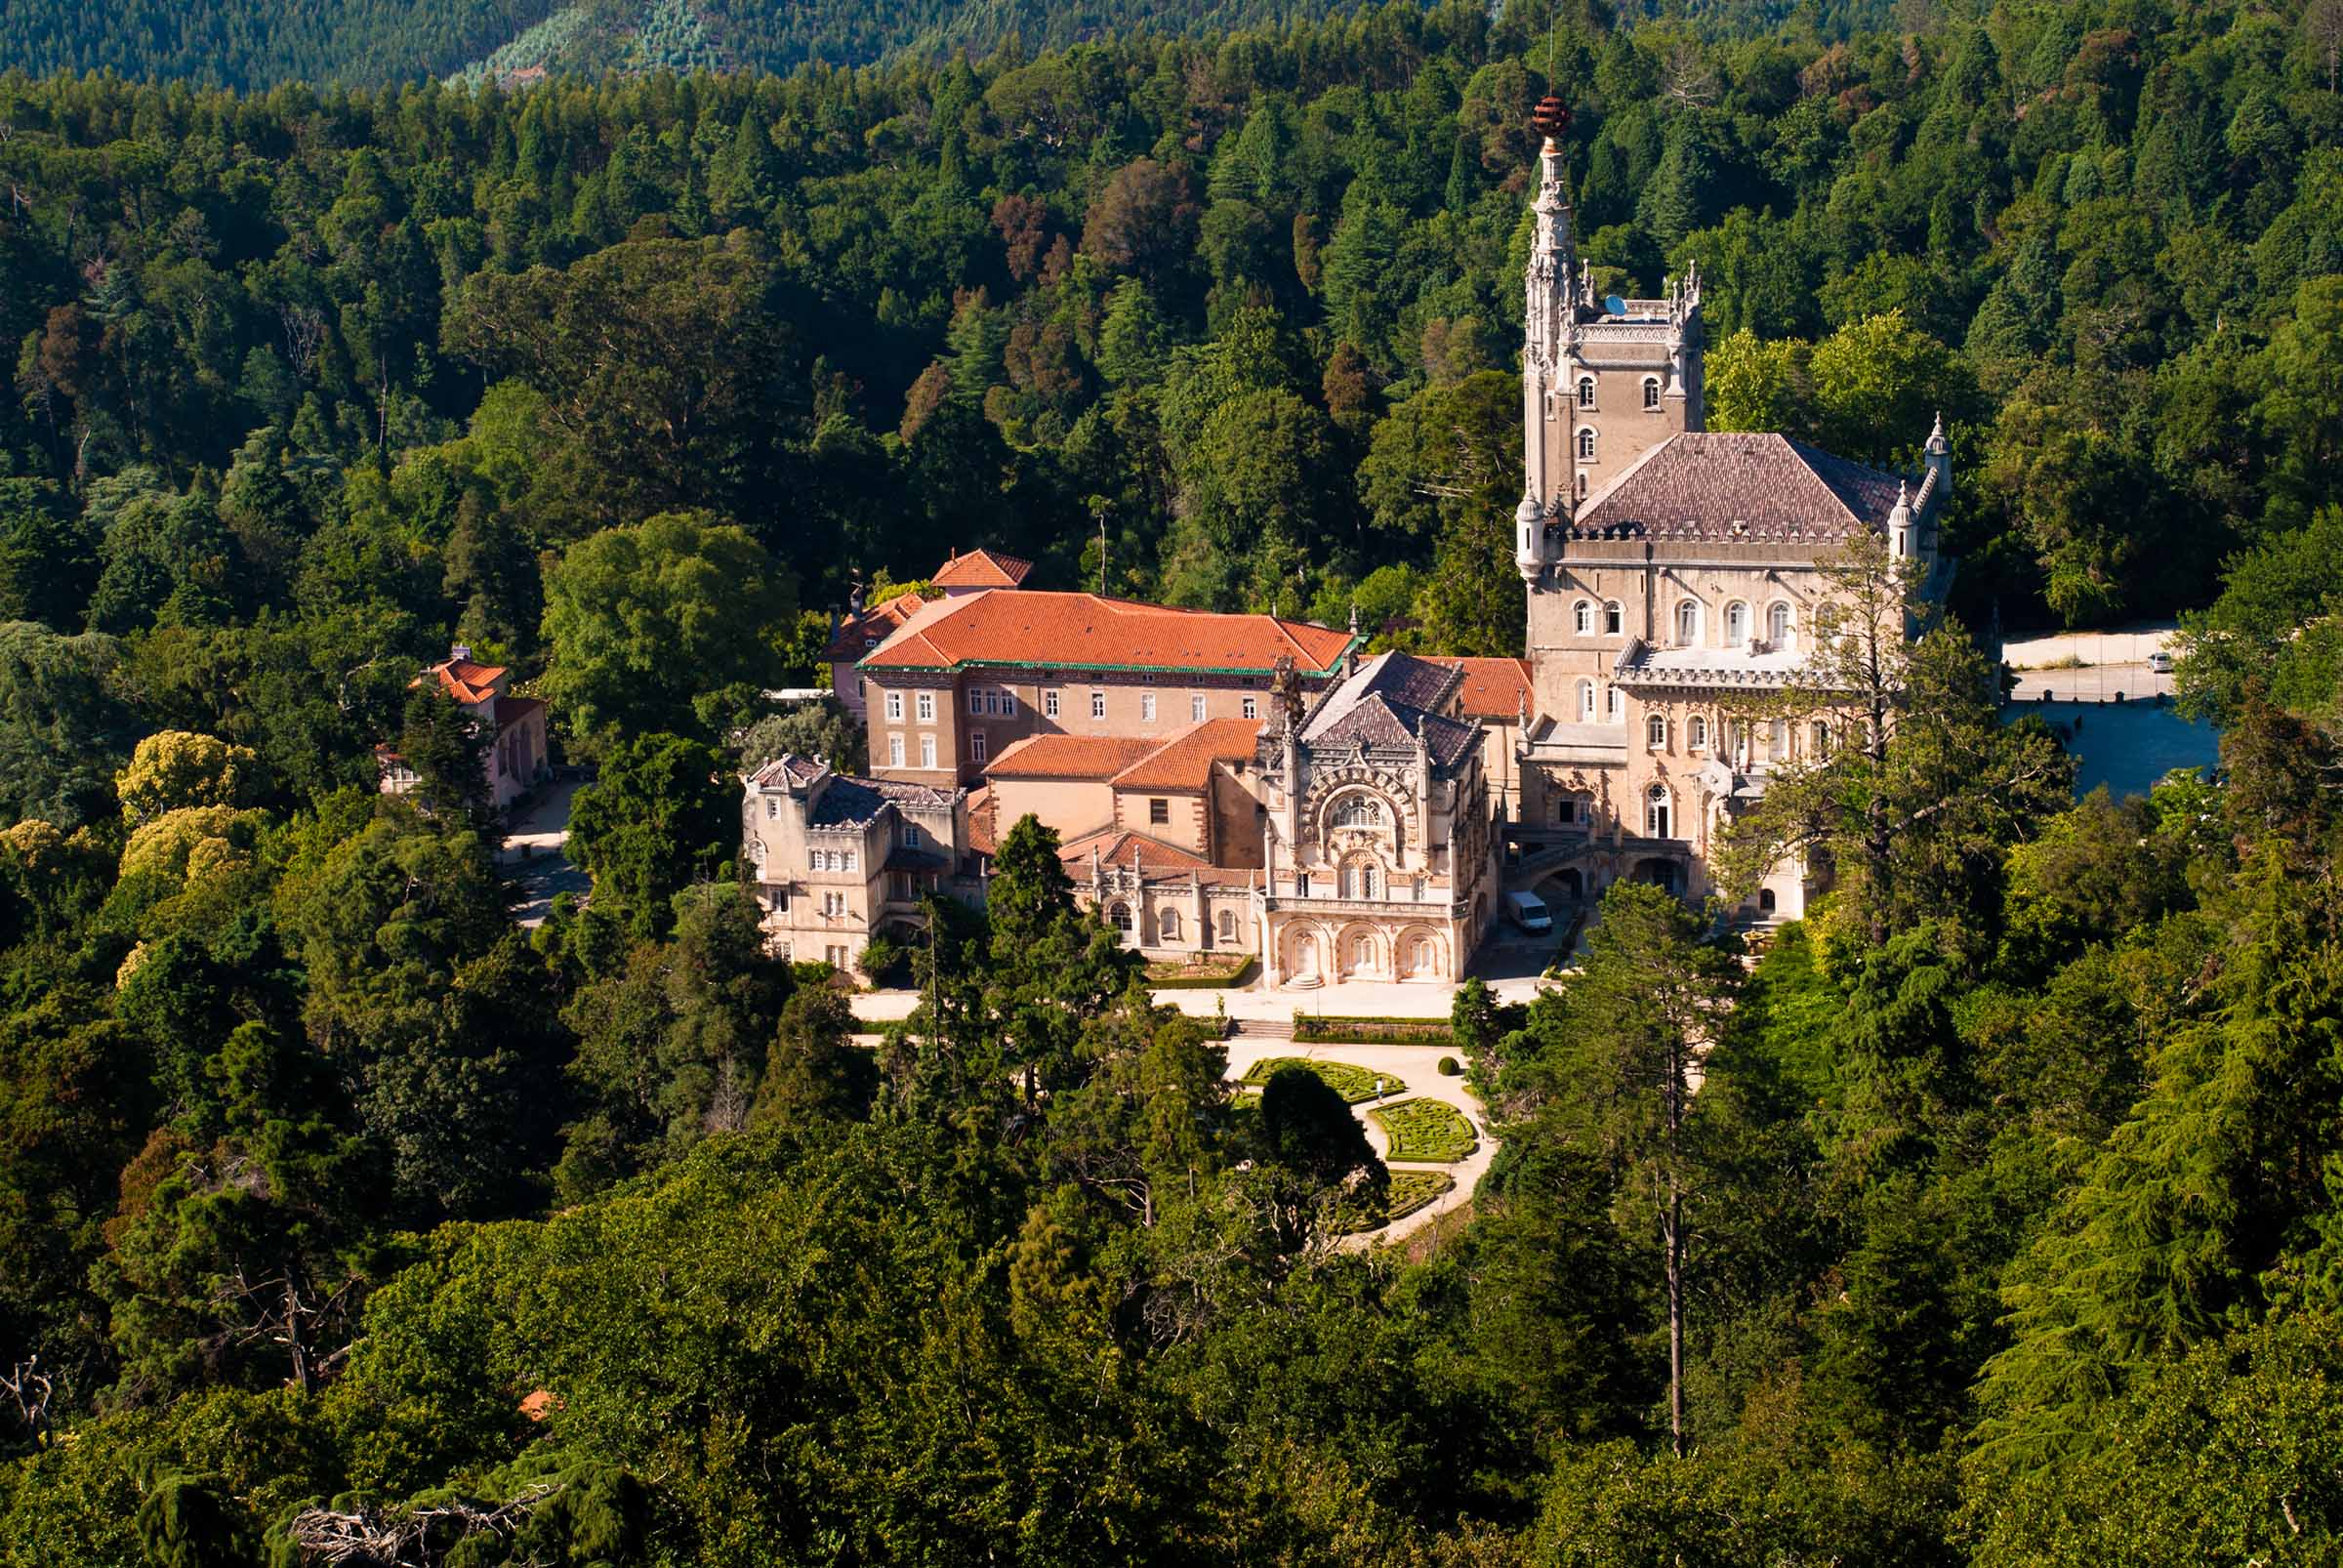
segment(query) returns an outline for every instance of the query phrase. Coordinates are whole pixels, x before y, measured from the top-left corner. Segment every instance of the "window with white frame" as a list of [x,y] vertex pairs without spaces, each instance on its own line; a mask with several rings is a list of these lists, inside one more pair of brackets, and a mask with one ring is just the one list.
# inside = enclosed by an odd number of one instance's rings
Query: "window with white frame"
[[1657,750],[1665,748],[1667,738],[1667,721],[1662,714],[1647,715],[1646,727],[1647,747]]
[[1581,599],[1574,606],[1574,629],[1578,635],[1590,635],[1593,630],[1593,607],[1588,601]]
[[1587,375],[1577,382],[1578,407],[1589,409],[1596,407],[1596,379]]
[[972,716],[982,716],[986,710],[986,700],[989,694],[985,689],[972,687],[967,692],[968,713]]
[[1217,921],[1218,935],[1222,941],[1234,941],[1236,934],[1236,917],[1233,910],[1224,909],[1218,912]]
[[916,704],[918,720],[923,722],[933,722],[935,716],[935,708],[934,693],[927,691],[922,691],[917,694]]
[[916,848],[920,846],[923,842],[921,830],[917,827],[906,823],[903,828],[903,837],[902,841],[906,847]]
[[1776,763],[1786,762],[1788,758],[1790,730],[1789,722],[1785,719],[1777,719],[1770,723],[1768,738],[1768,752],[1769,760]]
[[1767,640],[1775,648],[1787,648],[1790,643],[1792,625],[1790,605],[1786,601],[1777,601],[1769,606],[1767,613]]
[[906,757],[905,738],[900,734],[890,734],[887,738],[888,763],[890,767],[899,768],[904,767]]
[[1617,600],[1606,602],[1604,609],[1604,627],[1606,635],[1617,636],[1624,632],[1624,606]]
[[1014,719],[1017,715],[1017,697],[1013,690],[1005,688],[1000,691],[1001,712],[1004,717]]
[[1295,876],[1296,896],[1306,898],[1310,896],[1311,888],[1311,882],[1310,875],[1306,872],[1297,872]]
[[1609,722],[1624,722],[1624,692],[1617,685],[1610,685],[1605,688],[1606,717]]
[[1829,757],[1831,741],[1831,731],[1828,722],[1817,721],[1812,724],[1811,739],[1812,755],[1819,760]]
[[778,800],[769,798],[765,802],[765,813],[768,820],[778,819]]
[[1590,427],[1581,427],[1577,434],[1577,448],[1578,456],[1581,461],[1593,461],[1596,457],[1596,431]]
[[1103,721],[1106,717],[1106,695],[1103,690],[1093,689],[1090,694],[1090,716],[1093,721]]
[[1676,608],[1675,621],[1676,641],[1683,646],[1697,645],[1701,636],[1701,608],[1699,600],[1688,598],[1680,601]]
[[1054,719],[1060,716],[1060,692],[1054,688],[1044,692],[1044,712],[1046,717]]
[[1248,694],[1241,699],[1241,713],[1242,717],[1249,720],[1257,719],[1258,715],[1256,698]]
[[1665,785],[1653,784],[1647,794],[1646,818],[1646,836],[1655,839],[1665,839],[1671,837],[1671,804],[1669,792]]
[[1657,410],[1661,405],[1662,387],[1658,378],[1646,378],[1642,384],[1643,407],[1647,410]]
[[1207,716],[1207,698],[1201,694],[1191,695],[1190,707],[1192,723],[1204,722]]
[[1579,720],[1583,722],[1593,722],[1596,716],[1595,686],[1591,681],[1581,680],[1577,684]]
[[1141,695],[1141,721],[1150,724],[1156,721],[1157,713],[1156,693],[1152,691],[1144,691]]
[[859,854],[857,850],[849,849],[843,852],[843,870],[852,872],[858,869]]
[[885,715],[888,720],[901,721],[904,716],[904,708],[903,693],[896,691],[890,691],[885,694]]
[[1693,715],[1688,720],[1687,741],[1689,747],[1696,750],[1705,749],[1708,744],[1707,722],[1705,716]]
[[923,734],[920,738],[920,766],[924,769],[933,770],[936,765],[936,738],[931,734]]

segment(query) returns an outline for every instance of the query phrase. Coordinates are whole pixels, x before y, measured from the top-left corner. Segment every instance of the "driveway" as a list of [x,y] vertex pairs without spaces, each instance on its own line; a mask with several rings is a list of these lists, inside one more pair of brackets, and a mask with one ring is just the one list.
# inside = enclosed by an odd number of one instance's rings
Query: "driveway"
[[564,891],[583,897],[591,888],[591,880],[565,857],[573,794],[584,780],[564,775],[546,785],[510,828],[496,851],[496,860],[505,867],[519,895],[514,906],[514,920],[524,928],[538,927],[548,917],[553,899]]

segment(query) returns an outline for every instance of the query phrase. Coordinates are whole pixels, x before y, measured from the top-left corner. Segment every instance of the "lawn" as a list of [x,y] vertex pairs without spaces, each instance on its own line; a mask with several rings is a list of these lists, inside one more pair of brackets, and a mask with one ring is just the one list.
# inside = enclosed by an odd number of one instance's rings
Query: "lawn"
[[1239,1082],[1255,1087],[1263,1085],[1278,1071],[1289,1066],[1302,1067],[1315,1073],[1349,1103],[1357,1103],[1376,1097],[1378,1081],[1394,1091],[1402,1086],[1396,1081],[1352,1064],[1290,1056],[1266,1057],[1254,1064]]
[[1394,1170],[1390,1172],[1386,1203],[1376,1209],[1347,1205],[1336,1212],[1336,1228],[1340,1234],[1355,1234],[1379,1228],[1428,1205],[1455,1187],[1454,1177],[1442,1170]]
[[1458,1162],[1472,1153],[1478,1142],[1471,1123],[1459,1110],[1444,1101],[1426,1098],[1414,1098],[1372,1109],[1370,1116],[1390,1139],[1386,1161],[1442,1164]]

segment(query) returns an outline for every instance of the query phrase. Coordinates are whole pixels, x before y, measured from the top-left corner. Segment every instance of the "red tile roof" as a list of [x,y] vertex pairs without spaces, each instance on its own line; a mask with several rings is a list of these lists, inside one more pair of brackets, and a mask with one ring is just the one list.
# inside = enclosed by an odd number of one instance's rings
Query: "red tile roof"
[[996,805],[990,786],[981,786],[970,794],[967,803],[967,825],[968,846],[971,851],[987,857],[997,856]]
[[1158,749],[1159,742],[1142,738],[1040,734],[1024,738],[1000,753],[984,769],[988,779],[1018,779],[1022,778],[1107,781]]
[[1501,722],[1516,722],[1525,701],[1530,715],[1536,717],[1538,706],[1527,658],[1453,657],[1433,657],[1430,662],[1461,670],[1464,677],[1459,695],[1464,716]]
[[1202,791],[1210,787],[1213,767],[1216,763],[1249,761],[1254,757],[1262,721],[1240,719],[1208,720],[1193,725],[1158,747],[1112,779],[1117,788]]
[[823,655],[825,663],[853,665],[889,637],[929,601],[916,592],[906,592],[841,622]]
[[933,602],[862,662],[865,669],[947,671],[976,665],[1267,675],[1280,657],[1291,657],[1303,675],[1329,673],[1354,640],[1350,633],[1258,614],[1226,614],[1170,608],[1083,593],[983,592]]
[[932,575],[930,581],[935,588],[1018,588],[1032,570],[1034,564],[1028,560],[979,548],[964,556],[956,553]]
[[1196,853],[1130,830],[1111,827],[1097,830],[1061,846],[1060,859],[1078,887],[1087,881],[1094,848],[1099,865],[1139,871],[1147,881],[1186,883],[1192,878],[1207,884],[1243,884],[1260,875],[1257,870],[1217,867]]
[[539,699],[522,697],[498,697],[494,706],[494,720],[497,732],[501,734],[541,710],[545,706]]
[[460,703],[470,705],[483,702],[494,694],[494,682],[508,673],[507,667],[484,666],[468,660],[451,659],[426,669],[426,676],[437,676],[443,691]]

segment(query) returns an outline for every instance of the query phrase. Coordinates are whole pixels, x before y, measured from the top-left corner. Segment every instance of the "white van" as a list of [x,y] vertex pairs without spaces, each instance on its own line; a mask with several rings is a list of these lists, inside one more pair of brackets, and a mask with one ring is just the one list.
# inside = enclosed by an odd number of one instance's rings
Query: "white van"
[[2173,669],[2173,660],[2170,653],[2160,649],[2150,653],[2146,662],[2150,672],[2156,674],[2171,674]]
[[1525,933],[1541,934],[1550,932],[1554,927],[1548,909],[1537,895],[1527,892],[1513,892],[1505,895],[1505,912],[1509,920]]

